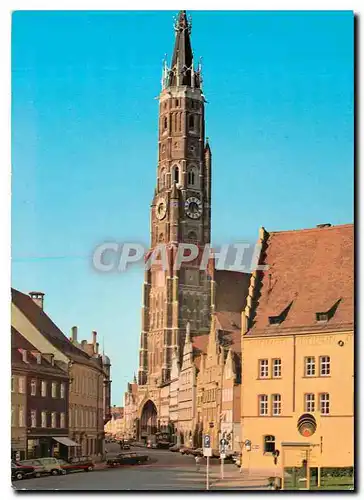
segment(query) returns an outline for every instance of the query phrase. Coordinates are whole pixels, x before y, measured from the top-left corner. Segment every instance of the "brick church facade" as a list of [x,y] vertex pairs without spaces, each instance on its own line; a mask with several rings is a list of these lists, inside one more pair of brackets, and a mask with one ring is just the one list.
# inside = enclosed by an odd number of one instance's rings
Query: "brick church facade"
[[196,244],[202,251],[205,245],[210,243],[211,217],[211,150],[205,138],[205,100],[202,89],[201,65],[195,66],[190,38],[191,28],[185,12],[181,10],[175,25],[176,36],[171,68],[163,65],[162,90],[159,96],[159,146],[156,186],[151,206],[151,254],[161,244],[165,245],[168,267],[155,263],[145,273],[143,291],[142,324],[138,379],[138,416],[139,437],[145,437],[160,430],[170,431],[168,411],[163,411],[169,396],[169,386],[171,379],[172,359],[179,367],[183,356],[187,322],[190,322],[190,334],[192,338],[209,333],[211,310],[211,286],[208,272],[199,268],[199,259],[183,264],[180,269],[174,269],[174,263],[177,257],[179,243]]

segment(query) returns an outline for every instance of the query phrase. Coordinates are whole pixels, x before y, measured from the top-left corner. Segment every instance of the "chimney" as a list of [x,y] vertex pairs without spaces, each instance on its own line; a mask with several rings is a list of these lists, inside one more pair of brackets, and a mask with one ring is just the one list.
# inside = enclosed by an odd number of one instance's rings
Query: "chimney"
[[97,341],[95,349],[95,354],[99,354],[99,344]]
[[77,330],[78,330],[77,326],[73,326],[71,329],[71,341],[75,343],[77,343]]
[[41,292],[36,292],[32,291],[34,292],[29,292],[29,295],[32,300],[43,310],[44,302],[44,296],[45,294]]
[[94,331],[92,333],[92,343],[96,349],[96,347],[97,333],[98,332]]
[[331,224],[329,223],[322,223],[324,224],[319,224],[315,227],[320,228],[326,228],[331,227]]
[[28,363],[27,352],[27,350],[23,349],[22,352],[22,360],[24,363]]

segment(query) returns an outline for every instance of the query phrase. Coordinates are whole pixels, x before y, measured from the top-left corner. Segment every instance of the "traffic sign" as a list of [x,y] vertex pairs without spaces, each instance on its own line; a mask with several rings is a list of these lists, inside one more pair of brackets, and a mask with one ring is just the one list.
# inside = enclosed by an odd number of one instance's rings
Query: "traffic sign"
[[204,438],[204,448],[210,448],[211,446],[210,441],[210,437],[209,435],[205,435]]
[[210,448],[203,448],[203,455],[206,457],[212,457],[212,449]]
[[225,446],[227,444],[227,440],[223,438],[223,439],[220,440],[220,444],[221,446]]

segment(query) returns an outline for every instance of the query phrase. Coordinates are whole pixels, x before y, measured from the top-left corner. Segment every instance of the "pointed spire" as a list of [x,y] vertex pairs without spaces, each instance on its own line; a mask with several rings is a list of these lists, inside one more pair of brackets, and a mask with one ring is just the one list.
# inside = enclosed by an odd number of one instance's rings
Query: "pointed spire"
[[190,323],[191,322],[187,321],[186,328],[186,336],[185,343],[187,343],[191,342],[190,331]]
[[[183,85],[192,86],[192,75],[193,55],[190,38],[191,28],[191,21],[187,20],[186,10],[179,11],[178,17],[175,23],[175,28],[176,36],[174,49],[171,66],[171,72],[170,85],[173,86]],[[193,86],[197,86],[195,82]]]
[[136,384],[137,384],[137,380],[136,375],[134,372],[134,376],[133,383]]

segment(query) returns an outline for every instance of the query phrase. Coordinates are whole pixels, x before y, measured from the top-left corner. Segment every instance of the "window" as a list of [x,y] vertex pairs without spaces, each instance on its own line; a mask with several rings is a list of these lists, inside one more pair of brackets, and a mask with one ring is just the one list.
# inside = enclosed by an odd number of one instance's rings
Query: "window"
[[65,383],[61,383],[60,388],[60,398],[64,399],[65,397]]
[[330,412],[330,407],[329,394],[327,393],[323,393],[321,394],[320,395],[320,413],[323,415],[328,415]]
[[19,412],[18,419],[19,427],[24,427],[25,425],[25,416],[24,407],[22,406],[19,407]]
[[36,411],[37,410],[31,410],[30,414],[31,426],[33,428],[35,428],[37,426]]
[[264,416],[268,415],[268,396],[266,395],[259,395],[258,400],[259,398],[259,414],[260,416]]
[[34,396],[36,395],[36,381],[37,380],[33,379],[31,381],[31,395]]
[[179,99],[176,99],[175,102],[175,106],[178,107],[179,105]]
[[42,379],[41,386],[41,395],[42,397],[46,397],[47,395],[47,382],[43,380]]
[[57,396],[57,384],[56,382],[52,382],[52,398],[56,398]]
[[259,360],[259,378],[267,378],[268,376],[268,359],[263,359]]
[[279,358],[275,358],[277,359],[273,359],[272,368],[272,377],[275,378],[280,378],[281,376],[281,359]]
[[51,415],[51,426],[52,428],[56,428],[57,426],[57,416],[56,412],[52,412]]
[[65,428],[66,427],[65,422],[65,413],[62,412],[60,415],[60,426],[61,428]]
[[174,182],[178,183],[179,181],[179,170],[178,166],[174,166],[173,169],[172,174],[172,178],[173,182]]
[[15,392],[15,377],[13,376],[11,376],[11,392]]
[[316,313],[316,320],[319,321],[328,321],[328,313]]
[[281,395],[279,394],[273,394],[272,397],[272,415],[275,416],[279,416],[281,413]]
[[306,357],[305,360],[305,376],[314,376],[315,374],[315,358],[313,357]]
[[42,411],[41,414],[41,426],[42,428],[46,428],[47,426],[47,415],[45,411]]
[[264,453],[273,453],[275,450],[275,436],[271,435],[267,435],[265,436],[264,437]]
[[194,115],[190,115],[189,118],[189,122],[188,120],[189,126],[190,131],[192,128],[192,131],[195,127],[195,124]]
[[195,168],[192,168],[188,170],[187,181],[188,181],[188,185],[193,186],[196,184],[197,178],[197,173]]
[[18,376],[18,392],[22,394],[26,393],[25,392],[25,378],[24,376],[20,376],[19,378]]
[[166,130],[168,126],[168,122],[167,117],[164,117],[163,123],[163,127],[165,131]]
[[320,359],[320,376],[326,376],[330,375],[330,357],[328,356],[321,356]]
[[11,426],[14,427],[16,426],[16,409],[14,405],[12,405],[11,408]]
[[314,412],[315,410],[315,395],[312,393],[307,393],[306,395],[305,393],[304,407],[306,412]]

